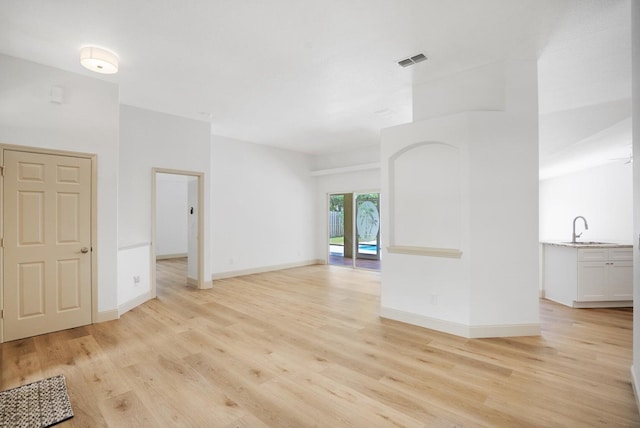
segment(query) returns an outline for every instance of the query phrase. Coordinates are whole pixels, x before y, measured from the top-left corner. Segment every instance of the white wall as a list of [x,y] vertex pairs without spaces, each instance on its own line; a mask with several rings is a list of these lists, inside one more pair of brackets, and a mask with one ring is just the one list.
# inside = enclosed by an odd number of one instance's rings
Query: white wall
[[[382,205],[381,210],[382,233],[388,241],[392,240],[394,245],[403,246],[408,245],[390,236],[392,224],[397,222],[409,227],[421,228],[420,224],[408,225],[403,212],[391,207],[393,179],[390,175],[389,161],[393,156],[417,143],[428,142],[446,143],[458,148],[461,152],[460,179],[463,222],[459,225],[461,240],[457,249],[463,251],[463,258],[458,259],[389,253],[385,246],[382,252],[383,260],[381,296],[381,315],[434,329],[457,333],[452,329],[446,329],[447,325],[468,326],[470,322],[470,296],[469,273],[470,267],[469,208],[468,114],[462,114],[408,124],[382,130],[382,164],[381,169],[382,191],[389,202]],[[413,186],[405,184],[394,189],[417,198],[422,198],[422,183],[418,182]],[[429,246],[430,242],[424,242],[419,246]]]
[[156,179],[156,256],[184,256],[188,253],[187,230],[189,213],[188,198],[188,185],[187,176],[172,174],[166,174],[158,173]]
[[[98,256],[98,312],[115,311],[117,304],[117,251],[118,127],[118,87],[114,84],[11,57],[0,55],[0,134],[0,143],[97,154],[98,200],[97,226]],[[64,90],[63,104],[50,103],[51,86],[59,86]]]
[[[382,272],[381,311],[384,316],[457,334],[473,337],[532,334],[539,332],[538,293],[538,196],[537,81],[535,61],[513,61],[503,64],[497,77],[503,76],[500,93],[504,93],[506,111],[470,112],[430,119],[384,130],[382,136],[382,178],[383,192],[388,194],[391,178],[388,161],[399,151],[419,142],[438,142],[452,145],[460,149],[462,211],[462,221],[460,227],[461,259],[383,252],[384,268]],[[388,233],[393,222],[401,222],[411,217],[389,207],[383,207],[383,232]],[[401,192],[418,192],[414,197],[419,197],[420,185],[395,189]],[[427,116],[432,116],[440,98],[431,98]],[[470,97],[469,108],[478,106],[478,97]],[[489,67],[490,76],[497,69],[493,65]],[[496,87],[491,77],[488,87]],[[426,92],[420,87],[415,96]],[[481,73],[478,79],[486,79],[486,73]],[[414,117],[421,117],[422,112],[414,112]]]
[[[637,402],[640,408],[640,287],[640,166],[637,160],[634,163],[633,179],[634,183],[634,236],[633,240],[634,248],[634,310],[633,333],[633,364],[631,368],[632,379]],[[633,52],[632,57],[633,125],[633,150],[634,156],[638,160],[640,152],[640,3],[634,0],[631,5],[632,35],[632,46]]]
[[[633,232],[633,165],[617,162],[573,173],[540,181],[540,240],[571,241],[573,220],[579,214],[587,219],[589,229],[585,230],[579,240],[590,241],[618,242],[627,244],[632,242]],[[576,229],[579,234],[584,230],[583,222],[578,220]]]
[[312,163],[312,156],[216,136],[212,136],[212,197],[213,207],[211,219],[213,249],[212,255],[214,277],[219,277],[285,266],[316,262],[316,185],[310,174]]
[[[151,180],[153,167],[204,173],[205,199],[205,217],[210,211],[210,202],[209,181],[211,177],[210,164],[210,125],[207,123],[150,111],[126,105],[120,105],[120,141],[121,145],[119,170],[120,182],[118,218],[119,228],[119,248],[124,249],[151,243]],[[204,239],[204,274],[205,282],[211,277],[210,248],[210,231],[205,221],[205,230],[201,232]],[[141,270],[149,270],[151,266],[137,266]],[[121,258],[122,263],[129,263],[129,259]],[[127,269],[127,266],[120,265],[119,269]],[[125,301],[119,301],[119,305],[124,305]]]
[[118,252],[118,270],[117,274],[118,282],[118,315],[121,315],[148,300],[151,296],[151,273],[149,269],[150,263],[150,245],[146,244],[124,248],[120,248]]

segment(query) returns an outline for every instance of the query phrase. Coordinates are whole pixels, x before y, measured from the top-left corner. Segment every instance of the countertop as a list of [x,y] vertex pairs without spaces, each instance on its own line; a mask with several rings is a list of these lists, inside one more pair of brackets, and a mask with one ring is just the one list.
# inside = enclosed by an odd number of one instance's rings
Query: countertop
[[542,244],[568,247],[577,248],[631,248],[634,246],[631,244],[618,243],[610,242],[595,242],[591,241],[581,242],[579,241],[575,243],[570,242],[552,241],[541,241]]

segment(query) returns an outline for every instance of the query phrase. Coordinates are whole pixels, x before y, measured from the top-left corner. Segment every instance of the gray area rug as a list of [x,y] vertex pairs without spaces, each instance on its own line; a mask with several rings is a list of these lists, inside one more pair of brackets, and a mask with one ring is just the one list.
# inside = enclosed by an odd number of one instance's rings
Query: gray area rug
[[73,412],[68,395],[64,375],[56,376],[11,389],[0,393],[0,427],[41,428],[48,427],[73,417]]

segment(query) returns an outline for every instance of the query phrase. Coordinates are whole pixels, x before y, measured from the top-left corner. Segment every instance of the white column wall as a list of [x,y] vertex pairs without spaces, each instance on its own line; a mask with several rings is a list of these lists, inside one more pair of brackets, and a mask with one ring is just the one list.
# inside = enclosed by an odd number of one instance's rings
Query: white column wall
[[[390,199],[389,159],[397,152],[416,143],[425,142],[436,142],[449,144],[459,148],[462,154],[461,163],[462,202],[463,206],[462,215],[460,248],[463,252],[464,257],[459,259],[388,253],[385,245],[382,252],[383,264],[381,275],[381,312],[382,316],[465,336],[464,327],[470,324],[470,295],[469,282],[470,268],[468,255],[469,249],[469,203],[468,152],[469,114],[458,114],[437,119],[427,120],[382,130],[381,160],[382,193]],[[392,218],[390,203],[384,203],[381,208],[382,235],[388,240],[392,221],[404,222],[402,212],[395,212]],[[414,194],[420,192],[421,183],[417,183],[413,189],[408,187],[401,190]]]
[[[462,202],[461,247],[462,255],[460,259],[429,256],[385,253],[381,297],[382,315],[468,337],[539,334],[538,294],[538,205],[537,77],[535,61],[514,61],[497,68],[489,65],[490,87],[495,87],[495,78],[502,77],[502,90],[506,111],[460,113],[438,118],[429,110],[427,120],[385,130],[382,135],[382,170],[383,192],[389,191],[389,160],[397,151],[414,143],[429,141],[450,144],[459,148],[461,155],[461,187]],[[389,207],[383,207],[383,233],[390,229]],[[394,211],[395,221],[403,221],[403,213]],[[471,107],[478,105],[478,97],[469,97]],[[483,72],[476,82],[480,87],[487,74]],[[426,91],[422,89],[413,94],[417,96]],[[413,189],[395,189],[401,193]],[[495,106],[493,97],[488,103]],[[421,118],[421,111],[413,114]],[[437,104],[437,97],[430,102]]]
[[508,61],[504,70],[506,110],[502,112],[475,113],[470,148],[472,270],[471,275],[472,328],[481,331],[485,325],[489,332],[495,326],[497,332],[503,331],[505,335],[528,335],[539,331],[539,249],[538,112],[537,61]]

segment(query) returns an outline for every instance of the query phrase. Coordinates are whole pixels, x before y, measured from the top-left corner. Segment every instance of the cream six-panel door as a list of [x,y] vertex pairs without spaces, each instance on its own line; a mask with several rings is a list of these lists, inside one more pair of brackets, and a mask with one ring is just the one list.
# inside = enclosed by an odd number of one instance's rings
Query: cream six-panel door
[[91,285],[91,160],[87,158],[4,150],[4,187],[3,208],[4,230],[4,274],[3,278],[4,308],[4,340],[7,341],[90,324],[92,312]]

